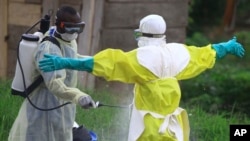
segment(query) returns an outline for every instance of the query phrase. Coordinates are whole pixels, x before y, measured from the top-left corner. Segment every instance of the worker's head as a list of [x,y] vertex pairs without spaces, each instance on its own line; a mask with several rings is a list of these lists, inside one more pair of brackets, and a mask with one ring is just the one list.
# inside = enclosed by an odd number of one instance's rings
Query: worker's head
[[148,45],[160,45],[166,43],[165,35],[166,29],[167,28],[166,23],[162,16],[153,14],[152,14],[145,17],[140,20],[139,28],[134,31],[134,33],[135,37],[138,42],[138,46],[140,47]]
[[79,33],[83,32],[83,31],[85,24],[86,23],[82,22],[79,14],[74,8],[68,6],[64,6],[59,9],[58,10],[56,14],[56,22],[55,24],[57,28],[57,32],[61,35],[62,39],[67,40],[65,41],[70,41],[76,39]]
[[136,29],[135,32],[135,37],[137,38],[142,37],[159,38],[163,37],[166,31],[166,25],[165,21],[162,16],[157,15],[153,14],[152,14],[145,17],[140,20],[139,29]]

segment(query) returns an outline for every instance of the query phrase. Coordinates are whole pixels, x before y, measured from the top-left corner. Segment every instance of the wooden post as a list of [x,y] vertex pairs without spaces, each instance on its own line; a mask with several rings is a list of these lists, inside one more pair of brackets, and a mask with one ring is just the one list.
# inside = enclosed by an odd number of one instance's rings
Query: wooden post
[[234,27],[235,22],[235,18],[237,6],[237,2],[240,2],[236,0],[227,0],[226,2],[226,6],[223,18],[223,26],[226,31],[232,31]]
[[1,32],[0,37],[0,78],[7,78],[7,60],[8,62],[7,57],[7,41],[6,43],[7,35],[7,9],[8,5],[7,4],[7,0],[1,0],[0,3],[0,22],[1,20],[0,27],[0,34]]
[[[79,35],[78,42],[78,50],[79,54],[86,55],[94,55],[99,49],[100,36],[100,32],[102,25],[103,8],[104,4],[104,0],[83,0],[82,18],[86,25],[83,33]],[[80,72],[79,75],[79,83],[86,88],[93,89],[95,86],[95,77],[92,75],[85,72]]]
[[[59,4],[58,0],[43,0],[42,7],[43,8],[42,13],[42,17],[44,17],[44,15],[49,14],[51,14],[51,18],[50,21],[51,19],[50,25],[53,26],[54,26],[55,21],[55,17],[57,10],[59,6]],[[50,13],[51,12],[53,13]]]

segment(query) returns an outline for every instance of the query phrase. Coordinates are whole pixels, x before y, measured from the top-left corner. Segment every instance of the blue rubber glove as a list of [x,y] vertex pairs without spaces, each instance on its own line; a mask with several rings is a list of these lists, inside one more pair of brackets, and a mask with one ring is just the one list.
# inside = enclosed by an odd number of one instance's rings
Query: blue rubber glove
[[46,72],[63,69],[70,69],[83,71],[92,72],[94,63],[93,61],[93,57],[83,58],[79,59],[75,58],[66,58],[53,55],[45,54],[43,59],[39,61],[39,67],[42,71]]
[[236,55],[238,57],[242,58],[244,55],[245,51],[242,45],[238,42],[237,41],[236,37],[233,37],[232,39],[227,42],[224,42],[216,44],[212,44],[212,48],[216,51],[216,58],[220,59],[227,55],[228,54]]

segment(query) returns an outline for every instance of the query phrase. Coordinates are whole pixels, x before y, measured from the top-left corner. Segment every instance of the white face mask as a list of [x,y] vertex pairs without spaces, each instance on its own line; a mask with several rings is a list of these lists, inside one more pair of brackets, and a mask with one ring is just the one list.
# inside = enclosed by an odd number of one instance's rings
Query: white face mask
[[70,33],[62,33],[64,34],[60,34],[63,40],[67,41],[71,41],[76,39],[78,37],[78,33],[68,34]]

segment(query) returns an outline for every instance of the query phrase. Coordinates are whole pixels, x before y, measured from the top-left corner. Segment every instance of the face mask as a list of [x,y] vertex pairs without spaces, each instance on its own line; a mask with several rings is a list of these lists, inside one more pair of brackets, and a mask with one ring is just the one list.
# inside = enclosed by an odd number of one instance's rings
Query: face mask
[[76,39],[78,37],[78,33],[68,34],[70,33],[62,33],[64,34],[60,34],[63,40],[67,41],[71,41]]

